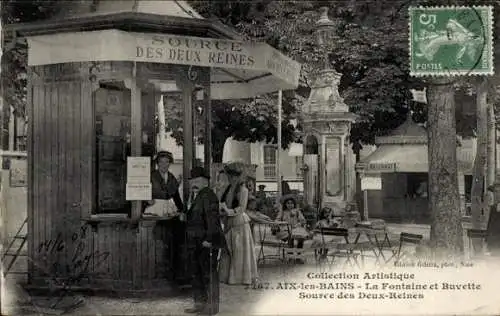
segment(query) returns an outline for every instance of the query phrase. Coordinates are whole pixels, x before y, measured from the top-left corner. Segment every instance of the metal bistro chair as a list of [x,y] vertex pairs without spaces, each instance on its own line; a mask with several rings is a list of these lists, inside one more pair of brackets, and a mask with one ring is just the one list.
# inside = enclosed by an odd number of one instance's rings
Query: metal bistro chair
[[424,235],[401,232],[400,236],[399,245],[398,244],[397,249],[398,250],[393,253],[393,257],[395,257],[395,263],[399,262],[402,258],[410,258],[415,259],[415,256],[410,253],[411,252],[406,251],[402,251],[405,246],[409,245],[416,246],[420,245],[422,240],[423,240],[423,236]]
[[[363,222],[357,223],[354,229],[357,235],[354,244],[356,244],[355,250],[360,252],[362,264],[363,266],[365,263],[365,258],[375,258],[375,265],[385,265],[391,258],[387,258],[383,250],[390,250],[393,256],[396,252],[393,248],[393,244],[399,244],[400,236],[396,234],[395,238],[392,238],[390,233],[387,229],[385,220],[375,219],[368,222]],[[359,241],[363,235],[366,240]]]
[[[319,254],[315,250],[315,255],[317,259],[320,263],[324,259],[328,259],[329,256],[331,259],[329,263],[332,265],[335,263],[335,258],[345,258],[344,266],[348,264],[352,267],[356,266],[360,267],[357,259],[360,254],[354,252],[355,248],[355,244],[349,243],[349,234],[348,229],[344,228],[327,228],[323,227],[315,230],[320,233],[322,241],[321,249],[323,252]],[[341,242],[335,241],[325,241],[325,237],[341,237]]]
[[[265,263],[266,260],[278,260],[283,262],[285,259],[285,250],[288,246],[288,242],[282,240],[277,238],[272,232],[273,227],[278,227],[282,230],[284,230],[289,234],[290,230],[288,223],[284,222],[261,222],[259,223],[254,223],[257,227],[257,234],[258,240],[260,247],[258,258],[258,263]],[[266,255],[264,249],[265,247],[274,248],[278,251],[274,254],[270,254]]]

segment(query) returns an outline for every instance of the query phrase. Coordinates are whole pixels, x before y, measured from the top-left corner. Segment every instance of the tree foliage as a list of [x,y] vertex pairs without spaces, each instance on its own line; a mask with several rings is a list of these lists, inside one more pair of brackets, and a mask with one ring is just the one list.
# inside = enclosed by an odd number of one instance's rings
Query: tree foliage
[[[14,38],[12,42],[3,43],[2,47],[3,51],[2,58],[2,91],[5,103],[14,107],[14,113],[20,116],[25,116],[26,94],[27,43],[22,39]],[[2,1],[1,16],[3,24],[22,23],[31,22],[48,18],[52,16],[57,11],[59,4],[54,0],[33,0],[29,1],[17,0]]]
[[[422,5],[440,5],[440,1],[395,0],[335,1],[260,1],[189,1],[203,16],[217,18],[241,32],[249,38],[264,41],[302,63],[302,69],[300,85],[296,92],[300,96],[306,98],[309,93],[309,85],[315,74],[316,70],[322,67],[322,57],[326,50],[335,69],[342,74],[339,90],[345,101],[360,118],[353,127],[350,138],[353,143],[373,143],[375,137],[386,133],[402,123],[409,109],[413,111],[414,120],[423,124],[427,118],[427,106],[411,101],[410,89],[420,89],[426,86],[427,82],[409,76],[408,31],[408,7]],[[468,102],[470,80],[456,80],[457,120],[457,130],[461,136],[471,136],[475,128],[474,102]],[[336,22],[338,38],[324,48],[318,47],[314,34],[321,6],[329,6],[331,19]],[[468,4],[499,4],[489,1],[468,1]],[[449,1],[449,4],[465,4],[459,1]]]
[[[439,4],[439,1],[396,0],[334,1],[278,1],[264,0],[246,1],[224,0],[212,1],[190,0],[189,2],[199,13],[208,18],[216,18],[226,25],[233,27],[249,39],[264,41],[302,63],[302,69],[299,87],[295,92],[284,96],[283,144],[285,148],[292,140],[300,139],[300,132],[289,128],[289,120],[298,117],[298,110],[309,94],[311,80],[322,65],[323,55],[327,53],[332,66],[342,74],[339,90],[345,101],[360,118],[351,131],[351,139],[354,144],[373,143],[375,137],[386,133],[403,122],[409,109],[413,110],[416,122],[426,122],[427,106],[411,101],[410,88],[422,88],[426,83],[409,76],[408,65],[408,9],[410,5]],[[213,118],[214,122],[213,139],[229,136],[248,141],[273,140],[276,127],[276,102],[272,97],[265,96],[257,102],[253,100],[213,101]],[[25,95],[26,45],[19,41],[6,49],[2,61],[2,81],[6,103],[13,105],[19,115],[24,115]],[[8,23],[34,21],[49,17],[60,8],[60,2],[53,0],[10,0],[2,2],[2,19]],[[317,45],[315,36],[316,22],[319,18],[320,6],[329,6],[331,19],[336,22],[338,38],[323,49]],[[470,103],[457,106],[458,133],[470,136],[475,125],[475,116],[462,116],[458,108],[470,107]],[[180,118],[172,117],[169,130],[173,132],[178,142],[182,143],[178,127]],[[464,91],[462,82],[458,82],[457,100],[465,100],[459,96]],[[491,4],[487,1],[468,1],[468,4]],[[264,105],[257,108],[252,102]]]

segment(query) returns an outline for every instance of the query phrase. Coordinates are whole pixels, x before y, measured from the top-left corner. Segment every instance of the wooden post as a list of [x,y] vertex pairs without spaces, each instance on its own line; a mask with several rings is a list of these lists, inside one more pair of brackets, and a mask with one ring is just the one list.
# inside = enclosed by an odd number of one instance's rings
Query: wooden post
[[182,87],[182,101],[184,106],[183,127],[183,139],[184,143],[183,150],[183,194],[184,208],[187,212],[187,202],[189,198],[190,190],[189,184],[190,176],[190,172],[192,168],[193,158],[193,132],[192,128],[193,120],[193,110],[192,106],[193,104],[192,100],[193,94],[193,85],[187,82],[183,82]]
[[368,221],[369,219],[368,199],[368,190],[363,190],[362,189],[362,185],[361,184],[363,179],[365,175],[363,171],[360,171],[356,173],[359,173],[359,189],[363,191],[362,192],[363,194],[363,220]]
[[[211,164],[212,154],[212,136],[211,132],[212,118],[211,108],[210,87],[209,83],[204,90],[204,99],[205,125],[204,154],[204,166],[207,172],[212,176],[212,168]],[[210,181],[211,187],[214,183],[215,179],[211,179]]]
[[[193,88],[193,90],[191,94],[191,108],[192,106],[191,113],[192,117],[191,130],[191,134],[193,139],[192,146],[192,154],[193,160],[192,167],[198,166],[197,157],[197,149],[196,147],[198,138],[197,135],[196,129],[198,122],[197,115],[197,97],[196,92]],[[194,99],[196,102],[193,102],[193,97]]]
[[368,190],[364,190],[363,193],[363,198],[364,216],[364,220],[367,221],[369,220],[368,211]]
[[280,153],[282,141],[282,122],[281,124],[282,118],[282,92],[280,89],[278,92],[278,119],[277,140],[278,146],[277,144],[276,159],[276,167],[277,183],[278,193],[276,198],[277,200],[278,205],[280,205],[280,201],[282,196],[282,187],[280,165]]
[[[142,103],[142,97],[141,99],[142,93],[137,83],[137,66],[135,62],[133,63],[132,78],[130,83],[131,97],[131,156],[135,156],[137,157],[142,155]],[[140,218],[142,211],[142,201],[132,201],[132,209],[131,216],[133,220],[137,220]]]

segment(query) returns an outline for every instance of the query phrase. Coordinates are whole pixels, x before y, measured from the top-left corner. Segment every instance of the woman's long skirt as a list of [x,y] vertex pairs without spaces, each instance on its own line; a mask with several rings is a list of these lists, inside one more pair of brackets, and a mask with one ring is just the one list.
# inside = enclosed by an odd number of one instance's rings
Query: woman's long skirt
[[249,223],[245,223],[231,228],[226,234],[227,250],[222,252],[220,264],[220,278],[221,282],[232,285],[239,284],[251,285],[258,278],[257,261],[255,250],[255,245]]

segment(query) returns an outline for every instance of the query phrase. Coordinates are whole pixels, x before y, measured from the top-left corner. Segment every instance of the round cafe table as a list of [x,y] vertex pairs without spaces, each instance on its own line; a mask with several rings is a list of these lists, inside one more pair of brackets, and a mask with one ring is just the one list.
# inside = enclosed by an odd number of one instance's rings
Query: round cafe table
[[[388,249],[394,253],[388,231],[385,227],[381,228],[361,227],[353,227],[348,229],[350,235],[356,236],[353,242],[354,246],[354,250],[359,250],[362,254],[364,250],[372,251],[374,254],[376,260],[376,264],[380,264],[380,260],[382,259],[384,263],[388,263],[393,256],[386,258],[383,251],[384,249]],[[363,242],[360,242],[360,238],[364,235],[367,239],[367,243]]]
[[[255,226],[257,226],[257,239],[260,246],[258,258],[258,263],[264,262],[267,260],[276,260],[285,261],[285,256],[284,250],[288,245],[288,243],[281,240],[280,234],[286,237],[290,235],[291,229],[290,225],[286,222],[280,221],[260,221],[255,223]],[[276,248],[278,252],[275,254],[267,254],[263,251],[265,247]],[[272,234],[273,227],[279,227],[279,232],[275,235]]]

